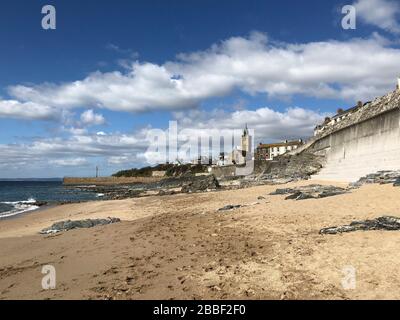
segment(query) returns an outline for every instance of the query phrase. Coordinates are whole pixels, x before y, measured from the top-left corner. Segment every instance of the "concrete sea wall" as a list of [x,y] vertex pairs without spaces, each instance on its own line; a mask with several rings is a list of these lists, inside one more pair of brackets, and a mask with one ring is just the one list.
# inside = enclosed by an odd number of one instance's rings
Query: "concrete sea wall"
[[367,120],[352,125],[343,129],[334,132],[314,142],[310,149],[314,152],[325,154],[326,158],[326,165],[313,179],[344,181],[350,182],[358,180],[359,178],[368,174],[383,170],[396,170],[400,169],[400,112],[399,108],[395,108]]

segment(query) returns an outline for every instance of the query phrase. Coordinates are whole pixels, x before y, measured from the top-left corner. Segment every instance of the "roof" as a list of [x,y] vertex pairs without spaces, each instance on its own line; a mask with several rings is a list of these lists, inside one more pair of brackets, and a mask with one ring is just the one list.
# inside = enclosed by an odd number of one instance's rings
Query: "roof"
[[360,108],[361,107],[362,107],[371,102],[372,101],[369,101],[365,103],[362,103],[362,106],[358,105],[355,106],[343,111],[344,112],[338,113],[334,116],[333,115],[332,119],[335,119],[343,116],[351,112],[353,112]]
[[381,114],[400,107],[400,90],[396,90],[381,97],[377,98],[370,102],[365,104],[361,107],[357,109],[347,117],[341,121],[333,125],[325,127],[327,128],[317,136],[317,139],[320,139],[334,132],[367,120],[375,117]]

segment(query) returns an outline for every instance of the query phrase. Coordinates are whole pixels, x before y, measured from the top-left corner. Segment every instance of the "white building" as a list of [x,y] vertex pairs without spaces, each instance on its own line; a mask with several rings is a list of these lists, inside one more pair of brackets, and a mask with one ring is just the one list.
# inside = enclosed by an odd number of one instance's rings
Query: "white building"
[[285,153],[296,149],[302,145],[303,145],[303,140],[299,139],[300,140],[291,141],[287,141],[287,140],[281,143],[265,144],[261,144],[257,147],[256,152],[256,160],[260,160],[262,161],[264,160],[271,161],[277,156],[285,154]]

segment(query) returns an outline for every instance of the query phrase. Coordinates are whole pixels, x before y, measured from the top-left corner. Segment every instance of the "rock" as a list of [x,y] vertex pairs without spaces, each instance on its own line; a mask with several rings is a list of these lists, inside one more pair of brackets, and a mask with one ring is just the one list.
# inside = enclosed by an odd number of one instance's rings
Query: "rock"
[[269,195],[284,195],[289,194],[284,200],[291,200],[291,199],[295,200],[316,199],[329,197],[339,195],[348,192],[348,189],[343,188],[334,186],[312,185],[305,186],[294,188],[290,188],[278,189]]
[[243,206],[240,205],[228,205],[222,208],[218,209],[218,211],[228,211],[240,208]]
[[32,205],[40,207],[43,206],[47,205],[49,203],[42,201],[37,201],[33,203],[32,204]]
[[359,187],[365,184],[393,184],[393,186],[400,186],[400,171],[379,171],[376,173],[369,174],[361,178],[356,182],[349,184],[354,187]]
[[177,193],[173,190],[160,190],[158,194],[160,196],[174,195]]
[[271,195],[283,195],[293,193],[297,191],[294,189],[289,188],[285,188],[283,189],[275,189],[277,190],[271,193],[269,194]]
[[262,196],[260,196],[256,199],[259,200],[265,200],[266,198]]
[[305,193],[298,191],[294,193],[293,194],[286,197],[285,200],[300,200],[311,199],[315,199],[315,198],[312,194],[308,193]]
[[400,218],[396,217],[388,216],[383,216],[373,220],[354,221],[349,225],[342,226],[338,227],[334,227],[326,228],[320,230],[320,234],[332,234],[330,235],[342,233],[351,232],[362,230],[362,231],[375,230],[384,230],[391,231],[400,230]]
[[315,153],[311,151],[305,151],[294,155],[286,154],[276,157],[273,161],[263,162],[255,161],[255,170],[258,174],[256,178],[257,181],[266,181],[270,184],[282,184],[294,181],[303,180],[308,180],[310,176],[316,174],[322,168],[325,160],[324,156]]
[[74,229],[83,228],[90,228],[99,225],[105,225],[120,222],[120,218],[108,218],[106,219],[91,219],[72,221],[70,220],[58,222],[53,224],[51,227],[43,229],[40,233],[41,234],[50,234],[57,233],[62,231],[66,231]]
[[220,188],[219,182],[218,181],[214,175],[210,175],[208,176],[204,176],[192,177],[190,181],[186,184],[182,186],[181,192],[186,193],[191,193],[210,190],[215,190]]

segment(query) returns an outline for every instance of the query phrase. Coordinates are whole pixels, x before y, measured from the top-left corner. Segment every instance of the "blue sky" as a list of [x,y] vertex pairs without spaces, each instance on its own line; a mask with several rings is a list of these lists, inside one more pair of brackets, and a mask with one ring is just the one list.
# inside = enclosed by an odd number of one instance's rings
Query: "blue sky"
[[[254,1],[225,0],[179,1],[91,1],[18,1],[2,1],[0,17],[0,177],[58,177],[68,175],[92,175],[97,164],[106,176],[120,169],[146,165],[153,156],[147,149],[147,132],[152,129],[166,129],[170,120],[177,119],[179,128],[190,129],[193,134],[216,128],[233,129],[241,128],[247,122],[256,132],[257,141],[274,141],[308,136],[319,121],[339,108],[353,107],[357,100],[366,101],[393,89],[399,74],[399,6],[396,0],[319,1],[315,0],[299,1],[286,0]],[[341,27],[342,7],[347,4],[353,4],[357,10],[357,30],[345,30]],[[56,7],[57,30],[41,29],[41,9],[46,3]]]

